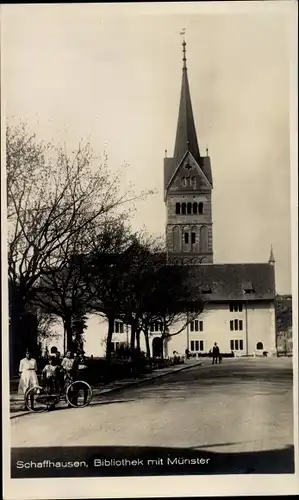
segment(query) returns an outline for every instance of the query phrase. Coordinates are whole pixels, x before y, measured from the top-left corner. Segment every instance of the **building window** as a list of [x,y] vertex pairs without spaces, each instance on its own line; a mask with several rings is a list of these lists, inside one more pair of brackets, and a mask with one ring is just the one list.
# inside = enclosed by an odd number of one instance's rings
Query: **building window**
[[255,293],[255,289],[252,283],[250,282],[248,282],[243,284],[243,289],[245,294],[250,294]]
[[180,214],[180,203],[176,203],[176,214]]
[[234,320],[230,320],[230,330],[233,331],[242,331],[243,329],[243,320],[240,320],[236,319]]
[[194,202],[193,205],[193,214],[197,214],[197,210],[198,206],[196,202]]
[[262,342],[258,342],[256,346],[256,349],[259,350],[263,350],[263,343]]
[[186,203],[182,203],[182,214],[186,214]]
[[207,226],[202,226],[200,229],[200,249],[201,253],[204,253],[208,251],[208,230]]
[[181,240],[180,229],[178,226],[174,226],[172,230],[173,246],[173,250],[177,252],[180,251],[181,247]]
[[203,321],[199,320],[195,320],[191,322],[190,323],[190,330],[191,332],[198,331],[203,331]]
[[184,177],[182,177],[181,183],[183,187],[186,187],[187,183],[187,179]]
[[114,324],[114,333],[124,333],[124,326],[122,321],[116,320]]
[[187,203],[187,213],[189,216],[192,212],[192,204],[191,203]]
[[162,322],[158,321],[156,321],[150,325],[150,332],[153,333],[161,332],[163,331],[163,327]]
[[241,303],[230,303],[229,306],[230,312],[242,312],[243,308],[243,304]]
[[234,339],[230,341],[230,345],[231,351],[242,351],[243,349],[243,340],[241,339]]
[[190,348],[191,352],[203,352],[204,350],[204,341],[202,340],[192,340],[190,343]]
[[198,212],[199,214],[203,214],[203,204],[201,201],[198,205]]
[[192,177],[191,180],[191,184],[193,188],[196,188],[196,177]]
[[185,244],[188,244],[189,242],[189,234],[190,233],[186,232],[184,234],[184,240]]
[[193,232],[191,234],[191,243],[194,244],[196,243],[196,234],[197,233]]

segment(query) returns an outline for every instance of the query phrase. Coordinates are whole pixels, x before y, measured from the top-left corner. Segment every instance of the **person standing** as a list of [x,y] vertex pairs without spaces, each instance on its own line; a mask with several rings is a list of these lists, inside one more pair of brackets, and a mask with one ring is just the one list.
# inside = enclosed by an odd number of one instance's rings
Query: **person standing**
[[66,385],[70,384],[73,380],[73,372],[74,358],[73,360],[71,351],[67,351],[61,363],[61,368],[63,369],[64,373],[64,379],[65,385]]
[[57,367],[55,364],[55,358],[51,356],[48,360],[48,362],[43,369],[42,372],[43,380],[44,378],[45,387],[48,391],[52,393],[56,391],[57,390],[56,375]]
[[219,348],[216,342],[215,342],[212,350],[212,354],[213,358],[212,359],[212,364],[217,364],[218,360],[219,360],[219,356],[220,352]]
[[[23,358],[20,362],[19,368],[20,378],[18,389],[18,393],[26,396],[26,392],[30,389],[39,386],[38,378],[36,373],[37,369],[37,364],[36,360],[32,358],[30,352],[27,350],[25,354],[25,358]],[[33,395],[31,398],[31,404],[33,408]]]

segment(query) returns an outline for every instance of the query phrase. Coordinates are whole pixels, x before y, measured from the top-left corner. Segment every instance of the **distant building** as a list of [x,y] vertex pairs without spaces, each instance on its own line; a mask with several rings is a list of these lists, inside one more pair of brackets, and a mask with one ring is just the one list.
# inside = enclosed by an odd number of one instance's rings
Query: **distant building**
[[292,322],[292,295],[277,295],[275,303],[276,315],[276,324],[277,346],[277,350],[279,354],[292,354],[293,350]]

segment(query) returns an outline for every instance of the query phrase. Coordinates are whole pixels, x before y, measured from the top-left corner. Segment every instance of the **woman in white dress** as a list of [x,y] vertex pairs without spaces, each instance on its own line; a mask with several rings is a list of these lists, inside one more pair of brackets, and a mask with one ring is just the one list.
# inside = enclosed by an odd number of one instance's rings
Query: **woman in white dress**
[[32,358],[30,352],[26,350],[26,357],[21,360],[19,368],[20,376],[19,388],[18,389],[19,394],[25,395],[28,390],[34,387],[38,387],[39,386],[37,374],[36,375],[37,365],[36,360]]

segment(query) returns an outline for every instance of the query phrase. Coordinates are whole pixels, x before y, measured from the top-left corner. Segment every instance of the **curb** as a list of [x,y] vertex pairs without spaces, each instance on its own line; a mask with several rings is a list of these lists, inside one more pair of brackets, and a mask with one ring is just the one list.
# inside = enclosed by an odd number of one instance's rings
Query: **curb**
[[[183,366],[168,372],[160,373],[146,379],[142,379],[126,383],[117,387],[108,388],[106,391],[105,388],[102,392],[103,395],[109,394],[129,387],[133,387],[150,382],[174,373],[180,372],[184,370],[193,368],[203,365],[199,362],[192,365],[183,365]],[[31,411],[23,411],[23,412],[10,416],[10,420],[31,414]]]
[[151,377],[146,379],[142,379],[126,383],[118,387],[114,387],[110,389],[104,390],[102,392],[103,394],[107,394],[121,389],[125,389],[128,387],[132,387],[140,385],[147,382],[150,382],[168,375],[179,372],[184,370],[193,368],[199,366],[203,364],[200,362],[192,365],[185,365],[181,367],[174,370],[162,373],[157,374]]

